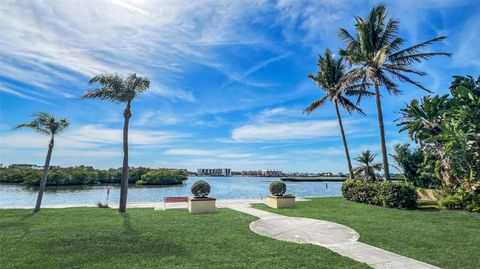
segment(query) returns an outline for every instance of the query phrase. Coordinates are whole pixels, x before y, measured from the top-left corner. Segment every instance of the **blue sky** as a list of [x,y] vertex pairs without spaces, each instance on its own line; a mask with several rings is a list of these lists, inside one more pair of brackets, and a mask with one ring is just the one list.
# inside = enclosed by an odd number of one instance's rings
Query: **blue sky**
[[[27,130],[12,130],[17,123],[29,121],[31,113],[45,111],[70,120],[71,127],[57,139],[52,164],[65,166],[85,164],[101,168],[120,166],[122,157],[121,136],[123,106],[100,101],[82,100],[78,97],[89,87],[87,83],[92,76],[105,72],[138,73],[152,79],[151,90],[134,102],[130,133],[130,164],[134,166],[197,168],[230,167],[235,170],[252,169],[281,169],[285,171],[347,171],[333,107],[328,104],[309,116],[302,115],[303,108],[322,95],[306,74],[316,72],[317,55],[329,47],[336,52],[342,45],[336,34],[339,27],[353,29],[355,15],[364,16],[377,1],[126,1],[121,0],[7,1],[0,3],[0,163],[43,163],[49,138]],[[445,42],[435,45],[431,49],[453,53],[453,57],[437,58],[416,67],[429,73],[419,80],[436,93],[446,93],[452,75],[478,75],[480,71],[480,1],[407,1],[384,1],[392,17],[400,19],[400,34],[409,45],[440,35],[450,36]],[[379,153],[376,113],[373,99],[361,103],[368,116],[343,114],[352,156],[367,148]],[[388,146],[409,141],[405,134],[399,134],[394,122],[404,104],[425,94],[422,90],[402,84],[403,95],[397,96],[383,95],[383,102]]]

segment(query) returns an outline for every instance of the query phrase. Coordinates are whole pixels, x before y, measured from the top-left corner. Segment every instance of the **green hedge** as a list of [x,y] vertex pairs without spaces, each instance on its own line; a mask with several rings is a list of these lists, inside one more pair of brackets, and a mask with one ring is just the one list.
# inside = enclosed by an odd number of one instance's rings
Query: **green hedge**
[[135,183],[138,185],[161,185],[180,184],[187,180],[188,176],[186,172],[182,170],[166,169],[155,169],[149,171],[143,175],[142,175],[140,180]]
[[414,208],[417,204],[418,195],[414,186],[408,185],[404,183],[382,182],[365,182],[361,180],[353,180],[349,179],[344,182],[342,186],[342,193],[345,199],[362,203],[394,208]]

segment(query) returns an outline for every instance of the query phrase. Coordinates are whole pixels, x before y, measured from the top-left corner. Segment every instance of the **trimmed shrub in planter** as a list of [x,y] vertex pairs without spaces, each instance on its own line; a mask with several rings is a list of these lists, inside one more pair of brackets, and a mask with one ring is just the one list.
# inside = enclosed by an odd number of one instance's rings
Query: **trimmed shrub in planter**
[[188,208],[189,212],[193,214],[198,213],[212,213],[216,211],[216,199],[212,197],[208,197],[211,189],[209,184],[206,181],[200,180],[193,184],[191,190],[194,196],[193,198],[188,198]]
[[345,199],[357,202],[393,208],[415,208],[418,197],[415,187],[403,183],[381,182],[366,182],[359,180],[346,180],[342,186],[342,193]]
[[284,182],[280,181],[274,181],[270,183],[269,189],[272,195],[277,196],[281,196],[285,194],[286,190],[286,185]]
[[197,198],[202,198],[207,197],[210,192],[211,188],[209,184],[206,181],[200,180],[193,184],[191,190],[193,195]]
[[270,183],[269,189],[272,195],[268,195],[267,197],[267,201],[266,202],[267,206],[274,208],[294,208],[295,206],[295,197],[291,195],[285,195],[286,191],[286,185],[284,182],[280,181],[274,181]]

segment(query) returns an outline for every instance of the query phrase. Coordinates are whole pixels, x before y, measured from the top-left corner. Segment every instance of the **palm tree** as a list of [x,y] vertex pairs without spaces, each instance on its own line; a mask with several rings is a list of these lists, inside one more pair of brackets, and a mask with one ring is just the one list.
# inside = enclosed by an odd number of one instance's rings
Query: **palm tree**
[[129,120],[132,115],[131,110],[131,103],[138,95],[146,91],[150,86],[150,79],[132,74],[124,77],[118,74],[103,74],[93,77],[89,82],[89,84],[97,84],[101,86],[95,89],[89,90],[85,92],[82,98],[106,100],[116,103],[123,103],[127,106],[124,111],[123,146],[124,156],[123,161],[120,198],[119,208],[119,212],[125,212],[126,210],[128,186],[128,172],[129,168],[128,163],[128,132]]
[[53,151],[55,135],[59,134],[69,126],[69,122],[65,119],[58,120],[53,116],[45,112],[38,112],[33,115],[33,120],[29,123],[25,123],[17,125],[16,128],[30,128],[37,132],[50,136],[50,141],[41,179],[39,187],[39,190],[34,212],[39,212],[41,206],[43,195],[46,185],[52,152]]
[[357,84],[352,74],[346,74],[344,60],[341,56],[337,61],[329,49],[325,49],[325,57],[319,56],[318,64],[319,70],[316,75],[310,74],[307,76],[315,81],[319,87],[326,95],[315,101],[308,107],[304,111],[304,113],[309,114],[324,104],[328,100],[334,104],[339,125],[350,175],[350,178],[354,179],[354,175],[343,125],[341,115],[339,110],[339,106],[343,107],[349,113],[356,111],[361,114],[365,115],[363,111],[347,98],[352,95],[361,96],[368,96],[374,94],[365,90],[367,84],[360,82]]
[[383,5],[378,5],[372,9],[367,18],[355,17],[356,22],[355,28],[356,32],[355,36],[351,35],[348,31],[343,28],[339,30],[339,36],[346,44],[346,48],[340,51],[341,55],[347,58],[350,63],[359,66],[353,70],[363,77],[374,86],[375,92],[379,129],[384,171],[386,180],[390,180],[388,161],[388,157],[386,148],[383,118],[379,87],[383,85],[390,94],[398,95],[401,91],[393,80],[409,83],[429,92],[427,88],[417,81],[410,78],[407,74],[413,74],[421,76],[427,75],[426,73],[412,68],[413,63],[422,61],[438,55],[445,55],[450,56],[450,53],[436,52],[422,52],[421,49],[433,43],[444,40],[445,36],[437,37],[404,49],[400,49],[405,40],[397,36],[399,21],[390,18],[387,23],[387,8]]
[[359,166],[355,168],[355,173],[358,175],[363,175],[366,180],[370,177],[372,181],[376,181],[376,171],[380,171],[382,168],[382,164],[380,163],[375,163],[374,160],[376,156],[376,154],[372,154],[369,149],[365,151],[363,151],[354,159],[358,162]]

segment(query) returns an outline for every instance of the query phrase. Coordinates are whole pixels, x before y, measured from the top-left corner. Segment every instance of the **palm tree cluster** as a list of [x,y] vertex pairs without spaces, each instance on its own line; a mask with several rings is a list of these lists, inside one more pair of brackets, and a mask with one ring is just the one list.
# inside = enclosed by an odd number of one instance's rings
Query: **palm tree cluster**
[[[387,19],[388,13],[385,5],[379,5],[372,8],[367,18],[356,17],[355,31],[353,35],[342,27],[338,34],[341,40],[345,43],[345,47],[339,51],[340,58],[335,60],[327,48],[325,57],[319,55],[319,70],[316,76],[309,75],[325,93],[325,97],[315,101],[305,110],[309,113],[329,100],[334,103],[339,123],[350,175],[353,178],[349,153],[340,114],[338,110],[338,105],[350,112],[355,111],[364,114],[358,106],[363,97],[375,96],[377,111],[382,157],[382,167],[384,172],[385,180],[390,180],[389,166],[388,162],[380,88],[384,88],[389,94],[397,95],[402,92],[396,81],[412,84],[426,91],[430,91],[419,82],[409,77],[410,74],[424,76],[425,72],[412,68],[413,64],[421,62],[434,56],[443,55],[449,56],[449,53],[439,52],[425,52],[421,50],[433,43],[444,40],[446,36],[440,36],[406,48],[401,48],[406,41],[398,36],[399,21],[391,18]],[[356,97],[356,102],[346,101],[349,97]],[[351,69],[346,73],[345,61]],[[373,86],[374,92],[369,92],[368,88]]]

